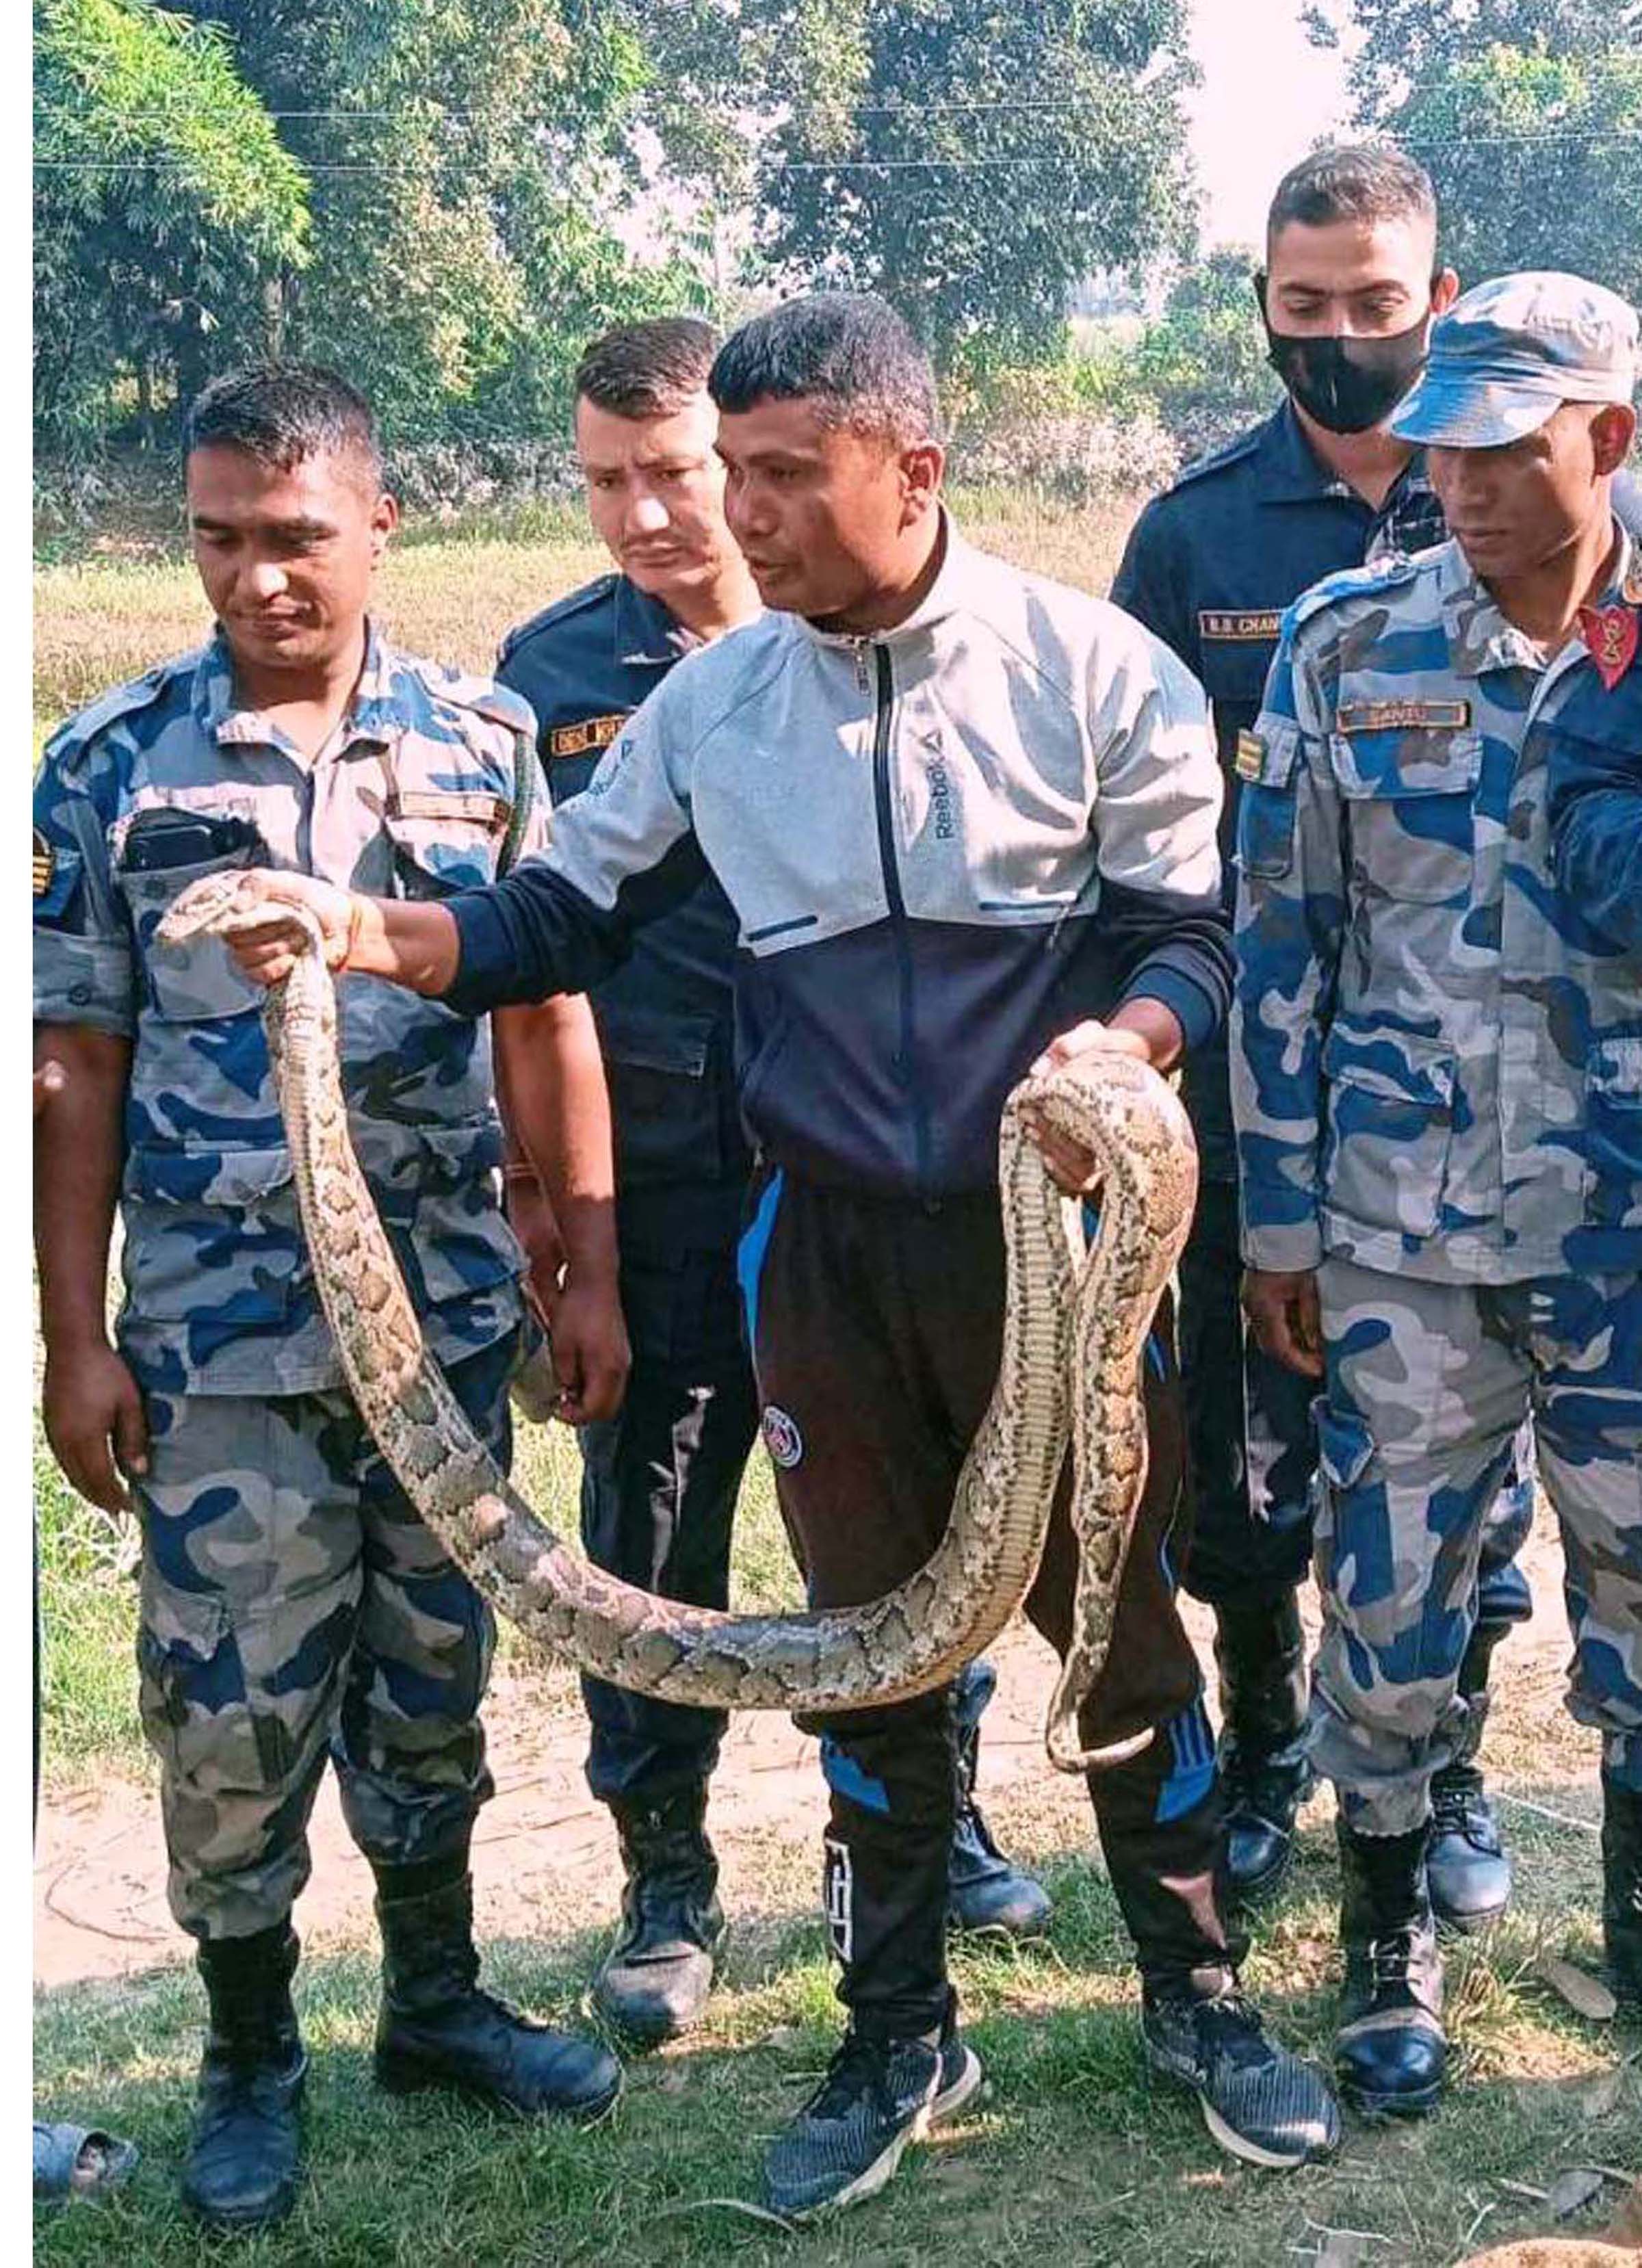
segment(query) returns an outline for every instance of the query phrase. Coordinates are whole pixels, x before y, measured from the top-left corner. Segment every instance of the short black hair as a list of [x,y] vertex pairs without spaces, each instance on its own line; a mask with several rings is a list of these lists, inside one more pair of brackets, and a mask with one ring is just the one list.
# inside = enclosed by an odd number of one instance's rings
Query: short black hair
[[291,362],[257,364],[210,380],[188,407],[182,428],[183,459],[207,446],[235,447],[271,468],[285,472],[320,453],[352,459],[376,488],[382,484],[382,461],[372,413],[363,394],[337,374],[324,367]]
[[617,325],[603,332],[585,347],[575,372],[573,394],[616,416],[635,419],[674,415],[704,388],[720,340],[711,323],[696,315],[651,319]]
[[1284,176],[1274,194],[1267,216],[1267,252],[1281,231],[1292,223],[1322,227],[1341,220],[1373,222],[1410,217],[1429,219],[1434,232],[1437,221],[1437,196],[1430,176],[1416,160],[1394,145],[1366,144],[1328,146],[1311,152]]
[[804,399],[813,403],[823,423],[904,449],[937,438],[939,415],[936,384],[930,359],[902,316],[876,295],[838,291],[797,297],[746,322],[727,339],[712,366],[709,388],[721,412],[735,415],[763,399]]

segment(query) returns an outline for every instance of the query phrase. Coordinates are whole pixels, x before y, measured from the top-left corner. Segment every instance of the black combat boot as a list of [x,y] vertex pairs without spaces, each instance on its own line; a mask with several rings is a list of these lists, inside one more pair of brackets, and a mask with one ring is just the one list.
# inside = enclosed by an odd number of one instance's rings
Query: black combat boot
[[472,1933],[472,1885],[462,1859],[459,1874],[429,1864],[376,1867],[378,1918],[383,1945],[384,1995],[374,2050],[378,2082],[393,2093],[407,2093],[428,2087],[447,2087],[524,2116],[560,2115],[581,2123],[598,2117],[615,2100],[622,2083],[619,2065],[595,2042],[534,2024],[475,1987],[479,1964]]
[[1447,2042],[1441,2025],[1442,1976],[1425,1872],[1426,1830],[1384,1838],[1359,1834],[1337,1822],[1342,1889],[1341,1938],[1346,1958],[1340,2026],[1336,2037],[1336,2067],[1344,2096],[1365,2114],[1417,2116],[1435,2107],[1444,2083]]
[[1270,1600],[1216,1607],[1215,1654],[1219,1673],[1223,1727],[1216,1760],[1224,1791],[1226,1833],[1225,1895],[1233,1904],[1257,1903],[1274,1896],[1291,1864],[1296,1815],[1315,1782],[1304,1747],[1307,1693],[1304,1636],[1295,1594],[1292,1590]]
[[1606,1771],[1602,1775],[1603,1815],[1602,1835],[1604,1952],[1609,1981],[1617,1998],[1632,2009],[1642,2010],[1642,1792],[1625,1786]]
[[999,1850],[976,1798],[980,1719],[996,1688],[996,1673],[984,1660],[971,1663],[954,1684],[954,1706],[958,1741],[958,1800],[952,1841],[948,1890],[948,1923],[954,1930],[998,1930],[1019,1940],[1043,1934],[1053,1913],[1049,1897],[1036,1880],[1015,1867]]
[[1432,1817],[1426,1859],[1430,1899],[1436,1920],[1460,1932],[1476,1932],[1494,1922],[1506,1909],[1513,1888],[1512,1869],[1476,1761],[1489,1706],[1488,1680],[1492,1651],[1513,1625],[1501,1621],[1475,1626],[1461,1667],[1458,1690],[1467,1707],[1466,1721],[1452,1761],[1433,1776],[1431,1786]]
[[249,1937],[201,1942],[196,1961],[210,2001],[210,2029],[199,2078],[196,2114],[180,2188],[186,2203],[211,2225],[248,2229],[276,2222],[289,2213],[296,2198],[300,2161],[298,2111],[307,2067],[289,1988],[298,1958],[298,1941],[287,1921]]
[[725,1918],[717,1896],[718,1861],[703,1828],[706,1787],[694,1783],[654,1800],[612,1802],[626,1874],[620,1931],[596,1977],[593,1991],[596,2008],[624,2040],[637,2047],[654,2046],[688,2029],[702,2014],[727,1935]]

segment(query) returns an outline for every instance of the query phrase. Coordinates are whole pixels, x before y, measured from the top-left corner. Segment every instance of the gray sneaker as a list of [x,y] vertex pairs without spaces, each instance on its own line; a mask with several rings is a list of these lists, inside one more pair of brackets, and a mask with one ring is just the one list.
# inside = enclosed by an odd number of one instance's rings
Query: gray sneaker
[[1322,2073],[1267,2038],[1256,2011],[1233,1988],[1212,1997],[1195,1996],[1187,1988],[1177,1994],[1145,1994],[1142,2022],[1147,2058],[1155,2069],[1182,2082],[1197,2095],[1206,2125],[1219,2146],[1239,2159],[1267,2168],[1289,2169],[1331,2153],[1338,2145],[1341,2132],[1338,2109]]
[[862,2201],[880,2191],[892,2177],[909,2143],[925,2133],[938,2095],[946,2093],[948,2113],[971,2095],[979,2079],[979,2060],[954,2041],[976,2069],[969,2079],[967,2060],[958,2060],[948,2077],[942,2051],[920,2038],[880,2040],[863,2037],[847,2031],[818,2090],[772,2145],[764,2163],[765,2199],[770,2209],[794,2221]]

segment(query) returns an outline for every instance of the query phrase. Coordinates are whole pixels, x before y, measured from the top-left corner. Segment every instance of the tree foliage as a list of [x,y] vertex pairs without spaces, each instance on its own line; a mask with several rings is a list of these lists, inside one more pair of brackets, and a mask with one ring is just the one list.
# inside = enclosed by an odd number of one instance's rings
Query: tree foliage
[[1468,283],[1520,268],[1560,268],[1587,274],[1635,301],[1642,297],[1642,6],[1627,0],[1331,0],[1310,11],[1314,36],[1330,42],[1353,28],[1362,40],[1349,72],[1357,114],[1363,125],[1394,136],[1426,166],[1438,189],[1444,251]]
[[761,169],[769,255],[791,273],[887,293],[944,361],[981,333],[1003,354],[1041,355],[1063,341],[1069,291],[1094,268],[1135,269],[1187,246],[1195,219],[1179,103],[1189,78],[1181,0],[1048,0],[1030,11],[990,0],[802,0],[783,7],[771,56],[790,113],[769,139]]
[[266,333],[263,279],[276,269],[298,273],[310,258],[308,183],[217,31],[132,0],[45,0],[35,11],[35,399],[42,438],[64,448],[96,428],[111,392],[124,380],[145,403],[157,379],[186,382],[215,351],[254,352]]
[[690,305],[739,315],[749,292],[843,283],[886,291],[946,362],[980,340],[995,357],[1031,359],[1062,344],[1069,291],[1094,268],[1132,269],[1179,256],[1192,237],[1193,196],[1182,126],[1185,0],[1049,0],[1033,11],[996,0],[188,0],[166,15],[148,0],[39,0],[42,439],[49,445],[69,415],[117,423],[134,388],[154,422],[216,366],[269,349],[328,360],[365,384],[391,443],[561,431],[571,367],[586,336],[612,320]]

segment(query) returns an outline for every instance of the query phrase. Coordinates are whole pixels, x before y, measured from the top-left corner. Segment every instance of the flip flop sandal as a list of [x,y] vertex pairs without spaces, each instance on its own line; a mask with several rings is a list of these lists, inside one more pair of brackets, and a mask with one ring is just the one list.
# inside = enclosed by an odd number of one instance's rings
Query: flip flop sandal
[[72,2197],[101,2197],[121,2185],[136,2168],[139,2154],[135,2144],[97,2129],[87,2130],[70,2124],[33,2123],[33,2195],[36,2200],[58,2201]]

